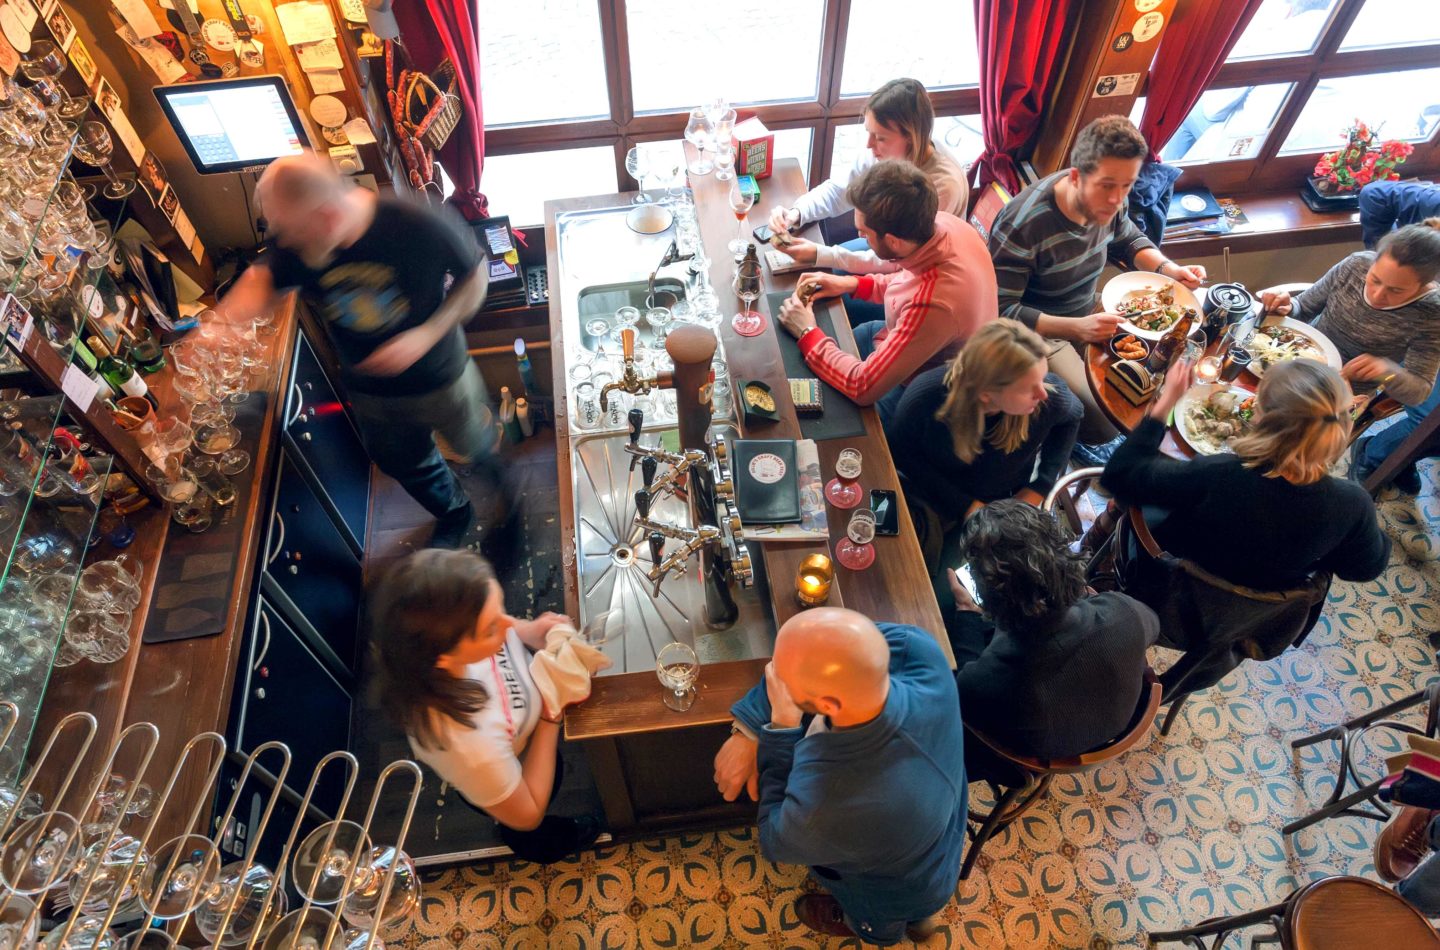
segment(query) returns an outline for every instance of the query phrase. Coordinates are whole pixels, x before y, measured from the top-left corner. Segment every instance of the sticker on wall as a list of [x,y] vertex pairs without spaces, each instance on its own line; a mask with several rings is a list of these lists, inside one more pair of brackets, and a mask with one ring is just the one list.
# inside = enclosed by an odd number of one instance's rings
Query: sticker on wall
[[201,33],[207,45],[217,50],[224,51],[229,51],[235,48],[237,40],[236,33],[229,23],[217,18],[205,20],[201,28]]
[[1127,96],[1133,94],[1138,87],[1142,73],[1104,75],[1097,83],[1094,93],[1094,97]]
[[1116,37],[1112,44],[1112,49],[1116,52],[1123,52],[1129,49],[1134,43],[1134,37],[1132,33],[1128,32],[1123,32]]
[[1158,36],[1166,20],[1161,12],[1148,13],[1137,20],[1131,31],[1136,43],[1144,43]]
[[259,68],[265,65],[264,45],[257,39],[252,39],[237,48],[238,56],[244,65],[254,68]]
[[179,199],[173,188],[168,184],[160,197],[159,208],[165,216],[167,220],[173,222],[179,207]]
[[1143,13],[1147,13],[1155,9],[1160,6],[1163,0],[1135,0],[1135,6],[1138,12]]

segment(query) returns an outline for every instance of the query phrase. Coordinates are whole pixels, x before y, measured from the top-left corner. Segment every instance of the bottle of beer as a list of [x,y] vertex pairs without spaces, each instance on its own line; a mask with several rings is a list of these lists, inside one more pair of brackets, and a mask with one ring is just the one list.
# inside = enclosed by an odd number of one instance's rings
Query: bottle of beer
[[1152,374],[1163,373],[1174,359],[1183,353],[1186,341],[1191,331],[1196,315],[1196,311],[1187,308],[1172,327],[1154,346],[1145,366]]
[[754,243],[749,243],[747,247],[744,257],[741,263],[742,268],[745,263],[754,263],[758,268],[759,264],[757,248]]

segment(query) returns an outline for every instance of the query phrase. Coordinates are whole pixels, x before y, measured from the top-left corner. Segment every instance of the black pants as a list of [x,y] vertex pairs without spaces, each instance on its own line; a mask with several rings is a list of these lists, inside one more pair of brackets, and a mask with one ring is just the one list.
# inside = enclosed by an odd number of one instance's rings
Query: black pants
[[[503,843],[520,859],[542,864],[554,863],[592,843],[595,835],[594,823],[558,816],[546,815],[535,829],[524,831],[511,828],[497,821],[497,831]],[[552,798],[562,784],[564,773],[563,757],[558,751],[552,793]],[[478,811],[484,810],[465,801]]]
[[[953,605],[944,610],[946,631],[955,658],[958,675],[966,665],[981,656],[994,634],[994,625],[977,612],[956,610]],[[1011,763],[998,755],[973,735],[966,735],[964,747],[964,757],[967,781],[986,781],[1012,787],[1024,781],[1024,774]]]

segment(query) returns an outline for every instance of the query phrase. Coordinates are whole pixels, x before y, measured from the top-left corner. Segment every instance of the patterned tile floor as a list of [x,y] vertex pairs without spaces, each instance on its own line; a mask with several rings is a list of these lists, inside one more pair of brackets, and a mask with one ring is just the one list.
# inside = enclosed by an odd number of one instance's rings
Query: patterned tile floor
[[[1323,619],[1305,645],[1265,665],[1247,664],[1210,692],[1191,699],[1169,737],[1158,736],[1109,767],[1056,781],[1046,801],[1013,828],[992,840],[970,880],[961,884],[928,948],[1112,948],[1145,946],[1145,933],[1261,906],[1313,878],[1342,873],[1373,876],[1371,848],[1380,825],[1358,818],[1334,818],[1286,840],[1280,825],[1320,804],[1333,786],[1334,743],[1292,753],[1287,742],[1409,693],[1435,676],[1435,655],[1426,635],[1440,628],[1440,506],[1433,463],[1426,462],[1424,491],[1417,499],[1384,492],[1379,516],[1396,544],[1389,568],[1373,583],[1335,583]],[[390,945],[422,950],[461,948],[849,948],[859,942],[815,936],[797,923],[790,901],[807,887],[804,868],[773,865],[761,857],[752,828],[598,849],[578,861],[550,868],[507,862],[428,873],[422,911],[409,926],[390,935]],[[1374,762],[1400,745],[1381,738],[1363,761]]]

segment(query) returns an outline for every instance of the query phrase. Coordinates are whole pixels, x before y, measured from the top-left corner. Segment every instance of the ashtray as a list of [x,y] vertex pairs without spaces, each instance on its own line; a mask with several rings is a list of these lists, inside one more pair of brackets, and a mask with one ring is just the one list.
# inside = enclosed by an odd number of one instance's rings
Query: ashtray
[[765,382],[757,380],[742,381],[740,390],[743,410],[746,420],[752,422],[760,420],[773,421],[778,420],[777,404],[772,391]]

